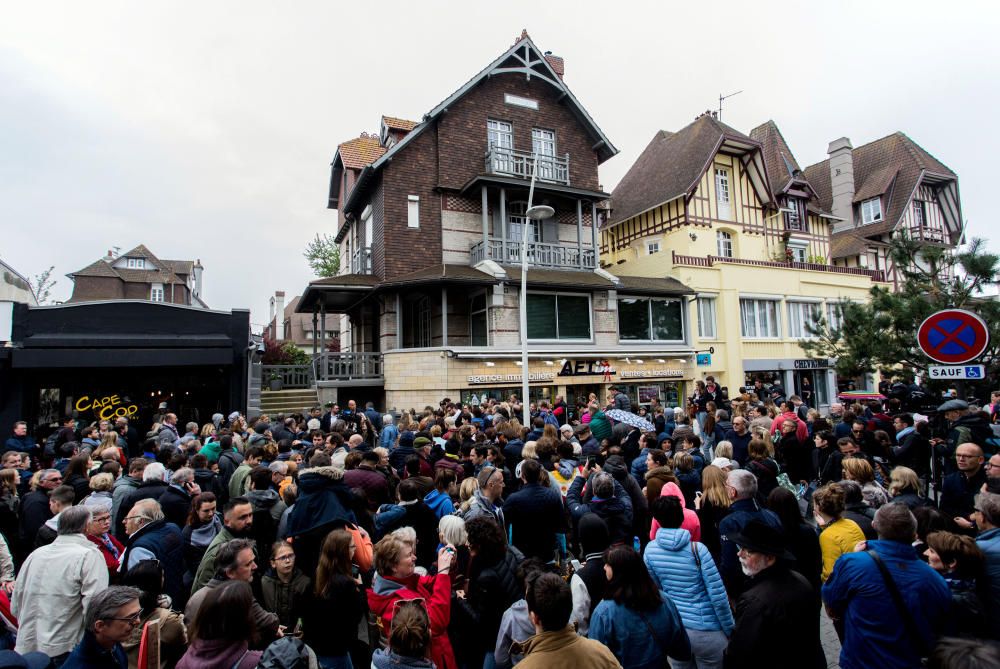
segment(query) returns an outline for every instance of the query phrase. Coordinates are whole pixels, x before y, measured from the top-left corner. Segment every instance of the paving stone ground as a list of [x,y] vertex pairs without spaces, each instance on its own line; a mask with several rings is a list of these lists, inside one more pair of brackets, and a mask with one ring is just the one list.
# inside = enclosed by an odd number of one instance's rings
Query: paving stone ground
[[832,621],[823,609],[821,616],[820,629],[821,641],[827,663],[828,669],[839,669],[839,657],[841,645]]

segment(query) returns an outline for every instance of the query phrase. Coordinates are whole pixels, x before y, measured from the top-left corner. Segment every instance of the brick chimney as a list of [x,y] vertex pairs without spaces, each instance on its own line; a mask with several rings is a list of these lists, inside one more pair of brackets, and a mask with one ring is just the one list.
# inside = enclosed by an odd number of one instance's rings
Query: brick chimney
[[554,55],[553,55],[551,51],[547,51],[543,54],[546,60],[562,81],[565,70],[564,58]]
[[853,200],[855,192],[855,184],[853,170],[853,148],[849,138],[843,137],[830,142],[828,149],[832,196],[832,214],[844,220],[835,222],[832,231],[839,232],[854,228],[853,205]]

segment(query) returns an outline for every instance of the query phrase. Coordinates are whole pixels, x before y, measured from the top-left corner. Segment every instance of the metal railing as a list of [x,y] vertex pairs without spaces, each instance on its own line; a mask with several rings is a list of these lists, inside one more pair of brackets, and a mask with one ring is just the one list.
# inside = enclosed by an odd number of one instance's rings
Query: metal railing
[[361,274],[368,275],[372,273],[372,252],[371,247],[358,248],[352,255],[350,269],[350,273],[355,274]]
[[853,267],[844,267],[814,263],[802,262],[785,262],[735,258],[713,255],[701,257],[683,255],[672,252],[672,264],[699,267],[711,267],[716,263],[735,264],[749,266],[798,269],[799,270],[819,271],[868,277],[874,281],[886,282],[884,271]]
[[[514,176],[526,179],[531,179],[533,169],[534,153],[493,146],[486,152],[485,163],[487,173]],[[563,157],[546,155],[538,155],[537,180],[560,183],[566,185],[570,185],[569,172],[569,153]]]
[[[573,246],[547,243],[528,243],[527,260],[532,266],[554,269],[584,269],[591,270],[596,268],[596,253],[593,247],[578,248]],[[487,244],[482,241],[475,242],[470,251],[471,264],[475,265],[487,259],[506,265],[521,265],[522,241],[504,240],[490,237]]]
[[303,365],[262,365],[261,384],[264,389],[269,388],[273,376],[277,377],[281,382],[282,389],[312,388],[313,384],[313,368],[311,364]]
[[374,380],[381,380],[383,376],[383,367],[382,354],[377,352],[370,353],[366,352],[359,353],[349,352],[328,352],[317,355],[313,362],[315,379],[319,381]]

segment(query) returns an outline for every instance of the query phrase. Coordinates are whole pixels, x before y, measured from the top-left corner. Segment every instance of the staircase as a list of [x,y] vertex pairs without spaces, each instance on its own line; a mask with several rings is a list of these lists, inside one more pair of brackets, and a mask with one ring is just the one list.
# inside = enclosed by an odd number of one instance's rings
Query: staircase
[[272,417],[279,413],[287,414],[296,413],[307,414],[310,408],[319,404],[316,389],[298,389],[274,391],[264,389],[261,393],[261,413]]

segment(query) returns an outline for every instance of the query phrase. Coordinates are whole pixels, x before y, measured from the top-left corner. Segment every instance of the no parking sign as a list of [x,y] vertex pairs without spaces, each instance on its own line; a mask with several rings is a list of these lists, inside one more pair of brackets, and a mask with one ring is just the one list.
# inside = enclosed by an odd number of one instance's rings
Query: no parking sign
[[950,365],[960,365],[976,359],[985,351],[989,343],[989,333],[985,321],[975,313],[958,309],[947,309],[935,313],[924,320],[918,329],[917,338],[919,347],[926,356],[939,363]]

